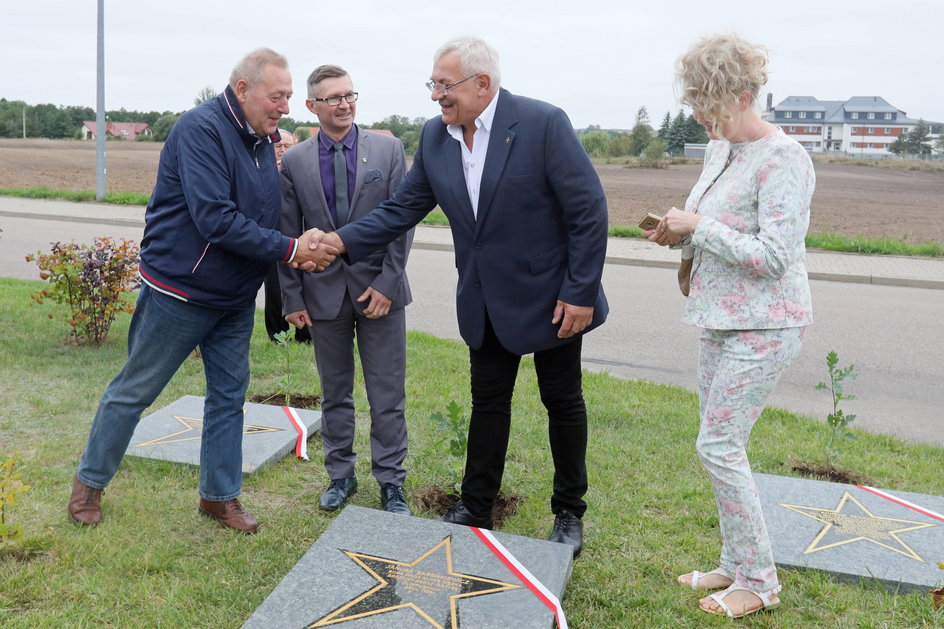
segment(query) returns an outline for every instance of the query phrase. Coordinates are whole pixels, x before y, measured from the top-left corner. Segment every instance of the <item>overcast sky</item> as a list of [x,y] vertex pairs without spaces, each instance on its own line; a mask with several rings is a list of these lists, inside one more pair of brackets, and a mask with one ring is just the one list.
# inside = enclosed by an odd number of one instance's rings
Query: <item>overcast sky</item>
[[[315,66],[332,62],[346,67],[359,94],[358,121],[369,124],[392,114],[432,117],[439,113],[425,88],[436,47],[453,35],[480,35],[497,48],[502,60],[502,85],[513,92],[549,101],[564,108],[577,128],[595,124],[608,128],[631,128],[637,108],[645,105],[655,127],[666,112],[679,110],[673,89],[674,60],[700,35],[733,30],[771,49],[769,89],[776,103],[790,95],[804,95],[826,100],[843,100],[855,96],[881,96],[912,117],[944,122],[944,0],[789,0],[758,2],[751,0],[658,0],[644,3],[633,0],[481,0],[464,4],[414,0],[387,0],[250,2],[246,0],[105,0],[106,109],[185,111],[203,86],[222,90],[236,61],[248,51],[265,45],[287,55],[296,88],[289,115],[298,120],[314,120],[304,106],[305,78]],[[0,46],[0,97],[37,104],[96,106],[96,0],[3,0]]]

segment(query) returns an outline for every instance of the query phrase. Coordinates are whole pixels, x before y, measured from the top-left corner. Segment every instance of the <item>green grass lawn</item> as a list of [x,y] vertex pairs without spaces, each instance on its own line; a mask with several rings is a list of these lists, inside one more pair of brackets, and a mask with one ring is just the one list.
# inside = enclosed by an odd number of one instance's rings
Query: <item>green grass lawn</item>
[[[0,627],[240,627],[333,519],[317,509],[317,497],[327,484],[317,436],[310,442],[311,463],[289,457],[245,480],[242,501],[262,522],[260,534],[241,537],[197,515],[197,468],[127,458],[103,499],[105,522],[95,530],[72,526],[65,510],[72,478],[102,389],[123,363],[129,315],[121,315],[103,347],[83,347],[67,344],[68,329],[53,306],[28,306],[29,294],[42,283],[0,279],[0,463],[19,450],[24,480],[33,487],[9,509],[10,521],[24,525],[32,558],[9,552],[0,555]],[[695,395],[680,389],[585,373],[585,389],[591,424],[588,467],[590,476],[584,554],[576,561],[563,603],[573,628],[684,627],[732,626],[729,620],[698,611],[697,595],[676,585],[675,577],[694,568],[706,570],[716,566],[719,549],[718,523],[709,483],[693,452],[697,426]],[[944,612],[933,612],[928,594],[892,595],[874,583],[842,584],[815,571],[783,572],[782,607],[738,622],[749,627],[900,628],[944,626]],[[408,345],[409,496],[421,486],[448,484],[448,461],[429,416],[454,400],[468,409],[468,357],[463,344],[411,332]],[[514,423],[503,491],[525,497],[519,512],[502,528],[506,533],[545,538],[550,528],[551,464],[542,409],[530,359],[524,359],[514,401]],[[841,464],[868,477],[873,486],[922,493],[940,493],[942,450],[857,431]],[[825,426],[813,420],[770,408],[758,424],[750,452],[755,471],[790,475],[789,461],[820,459]],[[271,391],[284,370],[284,357],[265,335],[260,311],[251,350],[253,378],[249,394]],[[371,480],[364,387],[361,381],[354,390],[360,419],[357,436],[358,473],[362,486],[352,503],[378,508],[379,492]],[[203,394],[203,376],[199,359],[189,359],[154,406],[163,406],[185,394]],[[319,390],[314,368],[299,366],[310,390]]]

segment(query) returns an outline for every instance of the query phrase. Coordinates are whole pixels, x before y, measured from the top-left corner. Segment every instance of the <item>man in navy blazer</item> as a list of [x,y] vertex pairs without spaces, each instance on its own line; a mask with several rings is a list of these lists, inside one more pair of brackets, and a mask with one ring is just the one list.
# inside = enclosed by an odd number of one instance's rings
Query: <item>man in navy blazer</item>
[[548,410],[550,443],[555,467],[551,505],[556,520],[550,540],[572,544],[575,557],[582,548],[582,517],[585,512],[587,417],[581,386],[581,335],[604,322],[608,309],[601,283],[607,240],[607,205],[600,181],[566,114],[557,107],[501,90],[498,56],[492,47],[478,38],[464,37],[449,41],[437,51],[428,86],[443,115],[424,126],[412,167],[392,198],[361,219],[323,237],[326,253],[336,248],[353,261],[362,259],[416,224],[438,204],[448,217],[452,232],[458,273],[457,306],[460,333],[470,349],[472,410],[461,500],[442,518],[448,522],[490,528],[493,504],[500,488],[509,436],[511,400],[521,354],[533,353],[542,401]]

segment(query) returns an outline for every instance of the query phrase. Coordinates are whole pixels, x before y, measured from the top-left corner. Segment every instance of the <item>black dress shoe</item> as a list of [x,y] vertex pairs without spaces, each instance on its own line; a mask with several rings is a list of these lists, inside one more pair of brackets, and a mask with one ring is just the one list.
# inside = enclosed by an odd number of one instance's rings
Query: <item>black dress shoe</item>
[[381,508],[388,512],[403,515],[413,515],[406,501],[403,488],[402,486],[391,484],[386,484],[381,486]]
[[552,532],[549,537],[549,541],[571,545],[573,548],[573,556],[576,560],[582,549],[582,520],[573,513],[567,510],[561,510],[556,516]]
[[460,499],[450,508],[445,515],[440,518],[441,521],[450,523],[487,529],[493,528],[493,520],[490,513],[487,517],[479,517],[472,514],[465,506]]
[[332,480],[327,491],[320,498],[319,503],[319,507],[323,510],[333,511],[339,508],[347,501],[349,497],[355,494],[357,490],[357,481],[356,477],[352,476],[347,478]]

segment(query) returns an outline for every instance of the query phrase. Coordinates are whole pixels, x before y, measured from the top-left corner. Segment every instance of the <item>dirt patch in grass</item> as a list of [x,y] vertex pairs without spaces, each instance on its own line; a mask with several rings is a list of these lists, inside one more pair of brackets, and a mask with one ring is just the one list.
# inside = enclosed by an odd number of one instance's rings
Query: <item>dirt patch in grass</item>
[[320,395],[294,394],[289,394],[289,404],[286,404],[286,395],[283,393],[262,393],[248,396],[247,400],[255,403],[282,406],[290,405],[293,408],[305,410],[311,410],[319,408],[320,404]]
[[[441,516],[445,514],[451,506],[459,500],[459,496],[454,493],[435,486],[423,486],[413,492],[413,502],[420,511],[431,511]],[[517,511],[523,499],[521,496],[509,495],[499,493],[493,508],[494,529],[500,529],[506,519],[514,515]]]
[[811,478],[839,483],[857,485],[871,485],[870,480],[864,475],[848,470],[843,469],[814,462],[792,461],[789,464],[792,470]]

